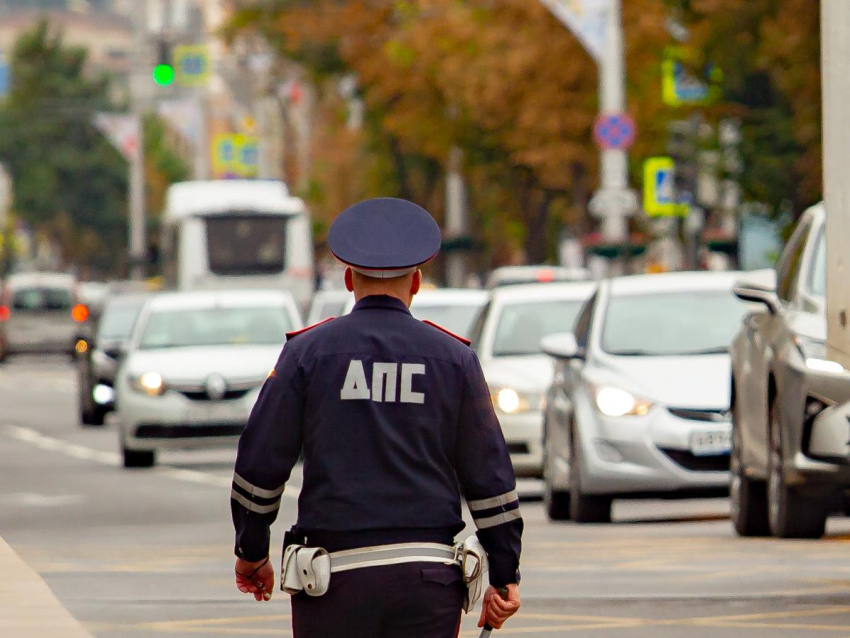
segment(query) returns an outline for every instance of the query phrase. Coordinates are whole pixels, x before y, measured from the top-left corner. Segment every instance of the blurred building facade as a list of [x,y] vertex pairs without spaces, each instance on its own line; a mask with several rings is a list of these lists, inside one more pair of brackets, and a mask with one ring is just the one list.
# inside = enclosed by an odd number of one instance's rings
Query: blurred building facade
[[0,0],[0,52],[8,55],[21,35],[30,30],[42,19],[47,19],[54,30],[63,34],[65,43],[86,48],[89,52],[89,70],[94,73],[107,73],[115,79],[115,86],[120,91],[126,91],[132,62],[133,24],[127,16],[113,9],[120,9],[119,3],[100,9],[68,2],[66,8],[51,8],[56,2],[18,2],[14,0]]

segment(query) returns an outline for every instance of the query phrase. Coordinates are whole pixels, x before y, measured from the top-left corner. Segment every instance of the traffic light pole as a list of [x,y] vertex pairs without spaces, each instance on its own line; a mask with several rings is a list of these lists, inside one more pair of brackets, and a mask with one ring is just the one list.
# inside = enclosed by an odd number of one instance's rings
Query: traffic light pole
[[129,251],[130,279],[141,280],[145,278],[145,265],[147,261],[145,200],[144,139],[142,120],[143,110],[150,80],[147,75],[148,47],[147,30],[148,8],[148,0],[142,0],[140,10],[135,13],[134,34],[134,62],[131,67],[130,95],[131,111],[138,123],[138,138],[130,158],[129,211]]

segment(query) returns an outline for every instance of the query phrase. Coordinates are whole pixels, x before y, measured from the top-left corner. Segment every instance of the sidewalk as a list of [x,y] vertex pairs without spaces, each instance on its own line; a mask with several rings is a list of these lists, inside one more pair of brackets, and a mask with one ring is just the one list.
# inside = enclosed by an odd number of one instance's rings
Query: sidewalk
[[92,638],[91,634],[64,608],[42,578],[34,571],[0,538],[0,637],[9,638]]

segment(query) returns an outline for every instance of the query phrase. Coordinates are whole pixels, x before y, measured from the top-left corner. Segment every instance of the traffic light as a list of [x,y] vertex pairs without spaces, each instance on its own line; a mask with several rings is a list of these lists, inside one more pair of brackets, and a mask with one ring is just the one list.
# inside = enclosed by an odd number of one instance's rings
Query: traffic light
[[171,44],[164,39],[160,39],[157,44],[157,61],[152,76],[155,83],[161,86],[169,86],[174,82],[175,74],[172,57]]

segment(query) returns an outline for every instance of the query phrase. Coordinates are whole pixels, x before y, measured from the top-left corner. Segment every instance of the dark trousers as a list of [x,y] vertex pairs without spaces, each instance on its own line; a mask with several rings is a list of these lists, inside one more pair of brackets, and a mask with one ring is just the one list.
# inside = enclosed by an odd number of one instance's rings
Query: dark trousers
[[294,638],[457,638],[465,588],[462,582],[460,567],[431,563],[406,563],[397,565],[364,568],[332,574],[329,592],[320,597],[310,597],[302,592],[292,596],[292,619]]

